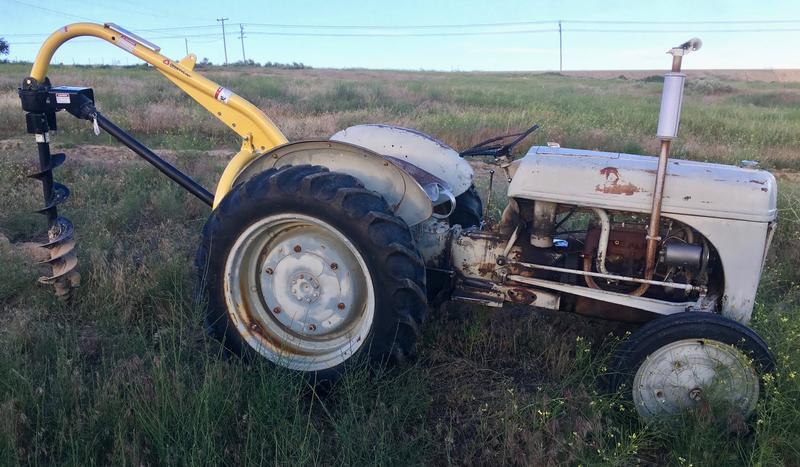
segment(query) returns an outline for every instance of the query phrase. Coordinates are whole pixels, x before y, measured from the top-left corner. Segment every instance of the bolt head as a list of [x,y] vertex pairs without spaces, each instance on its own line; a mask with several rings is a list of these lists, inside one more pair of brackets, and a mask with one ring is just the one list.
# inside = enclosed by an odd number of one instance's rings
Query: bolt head
[[281,308],[280,307],[276,307],[272,309],[273,313],[278,314],[281,312]]
[[314,324],[309,324],[308,326],[308,330],[313,332],[314,331],[316,330],[316,325]]
[[330,268],[333,270],[337,270],[338,268],[338,264],[334,262],[332,264],[331,262]]
[[340,310],[344,310],[345,308],[345,304],[340,302],[337,306],[338,309]]
[[295,245],[293,249],[294,251],[300,253],[302,249],[300,245],[298,244],[299,245]]
[[275,272],[274,271],[273,269],[268,267],[268,268],[265,269],[265,273],[269,275],[271,275]]

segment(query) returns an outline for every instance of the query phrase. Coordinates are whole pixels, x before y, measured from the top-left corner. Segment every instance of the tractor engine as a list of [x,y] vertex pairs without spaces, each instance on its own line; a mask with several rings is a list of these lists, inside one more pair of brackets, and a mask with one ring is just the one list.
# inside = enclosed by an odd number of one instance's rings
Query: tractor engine
[[657,159],[647,156],[535,146],[522,158],[505,166],[509,180],[508,203],[499,222],[490,228],[450,226],[444,219],[431,219],[415,227],[420,248],[431,270],[453,271],[453,298],[499,306],[508,301],[620,320],[641,321],[652,319],[653,314],[670,314],[688,310],[717,311],[741,321],[749,320],[763,261],[773,233],[776,210],[776,181],[770,173],[748,167],[736,167],[690,161],[671,161],[666,174],[670,183],[666,184],[651,272],[647,261],[652,188]]

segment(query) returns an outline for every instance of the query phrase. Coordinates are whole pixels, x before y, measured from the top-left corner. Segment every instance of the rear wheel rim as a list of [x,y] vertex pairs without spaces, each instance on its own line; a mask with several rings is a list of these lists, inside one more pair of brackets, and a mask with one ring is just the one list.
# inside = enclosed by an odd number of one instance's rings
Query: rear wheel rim
[[350,358],[366,341],[374,319],[375,295],[372,279],[364,258],[352,242],[340,230],[317,218],[301,214],[285,213],[260,219],[240,234],[230,251],[226,263],[224,285],[228,313],[241,337],[256,351],[274,363],[294,370],[315,371],[331,368]]
[[639,367],[633,380],[633,399],[641,418],[653,419],[700,407],[708,403],[717,404],[721,403],[747,417],[754,411],[759,396],[760,381],[752,362],[742,351],[731,345],[708,339],[685,339],[668,344],[651,353]]

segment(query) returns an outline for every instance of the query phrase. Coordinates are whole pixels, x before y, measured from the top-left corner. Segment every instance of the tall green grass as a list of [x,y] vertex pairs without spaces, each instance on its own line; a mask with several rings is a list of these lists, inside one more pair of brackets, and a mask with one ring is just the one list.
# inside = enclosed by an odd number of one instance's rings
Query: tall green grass
[[[797,465],[800,461],[800,364],[798,308],[800,304],[800,180],[790,174],[780,180],[780,222],[759,294],[753,325],[767,340],[778,359],[778,369],[765,383],[766,394],[751,425],[690,416],[671,430],[639,422],[630,403],[619,395],[605,395],[598,383],[614,346],[630,327],[572,316],[513,307],[497,311],[451,303],[430,315],[417,361],[396,369],[357,368],[328,394],[315,394],[300,377],[258,361],[249,365],[229,356],[203,334],[200,313],[193,301],[192,257],[208,209],[139,161],[100,148],[68,147],[69,160],[56,174],[74,193],[62,212],[75,222],[83,284],[76,302],[68,306],[56,302],[47,288],[34,285],[38,272],[20,244],[42,236],[43,219],[27,212],[39,206],[40,186],[23,176],[33,168],[35,152],[23,131],[21,112],[9,105],[0,108],[4,146],[0,174],[4,202],[0,204],[0,430],[0,465],[444,465]],[[538,120],[546,124],[537,142],[553,139],[569,144],[639,152],[650,147],[659,90],[658,83],[564,78],[560,76],[376,73],[328,76],[323,72],[239,75],[215,70],[211,75],[243,93],[262,93],[260,105],[301,130],[310,119],[334,114],[337,124],[367,121],[376,115],[437,134],[458,147]],[[792,86],[732,83],[733,93],[686,96],[702,100],[687,105],[679,152],[686,157],[721,160],[763,155],[773,167],[798,167],[793,155],[800,120],[792,106],[757,105],[762,95],[797,92]],[[168,85],[150,88],[161,79],[144,69],[117,70],[76,70],[65,66],[50,73],[61,84],[95,84],[103,110],[133,126],[151,125],[144,138],[168,151],[175,164],[212,186],[226,161],[201,150],[228,144],[229,133],[210,120],[183,119],[142,122],[153,89],[182,115],[194,115],[189,102]],[[108,144],[65,116],[63,130],[53,138],[57,145]],[[2,65],[0,81],[10,86],[27,71],[16,65]],[[503,199],[496,197],[492,213],[497,216]],[[495,190],[503,191],[503,182],[496,176]]]

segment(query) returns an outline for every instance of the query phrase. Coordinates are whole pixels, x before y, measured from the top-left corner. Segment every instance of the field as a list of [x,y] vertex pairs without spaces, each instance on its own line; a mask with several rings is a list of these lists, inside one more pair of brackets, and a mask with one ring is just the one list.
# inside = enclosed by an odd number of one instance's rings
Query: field
[[[42,238],[44,220],[31,212],[41,204],[39,183],[25,178],[37,161],[32,137],[26,134],[15,88],[29,69],[23,64],[0,64],[0,351],[0,465],[50,465],[410,465],[800,465],[800,319],[800,175],[800,84],[732,81],[706,76],[689,86],[675,157],[732,163],[752,158],[776,173],[780,184],[780,226],[767,264],[752,324],[768,341],[779,362],[776,372],[765,379],[766,396],[751,425],[696,415],[670,430],[638,422],[632,406],[618,395],[603,394],[598,383],[610,351],[629,327],[572,316],[512,307],[496,310],[451,303],[430,313],[417,360],[398,368],[356,370],[325,395],[314,394],[298,377],[257,362],[249,365],[223,355],[218,344],[204,336],[199,308],[193,303],[193,256],[208,209],[105,135],[94,136],[90,125],[61,114],[53,146],[69,156],[55,176],[74,193],[61,212],[75,222],[82,283],[77,301],[68,306],[56,302],[49,288],[35,285],[37,249],[29,243]],[[539,74],[452,73],[212,68],[207,75],[260,106],[292,140],[326,137],[348,125],[370,122],[398,124],[428,132],[458,148],[539,122],[543,127],[528,143],[558,142],[563,146],[656,153],[655,129],[661,84],[654,78],[594,78]],[[143,67],[115,68],[54,67],[49,74],[54,83],[93,86],[100,110],[210,188],[239,144],[233,134],[152,70]],[[485,192],[485,164],[477,164],[481,190]]]

